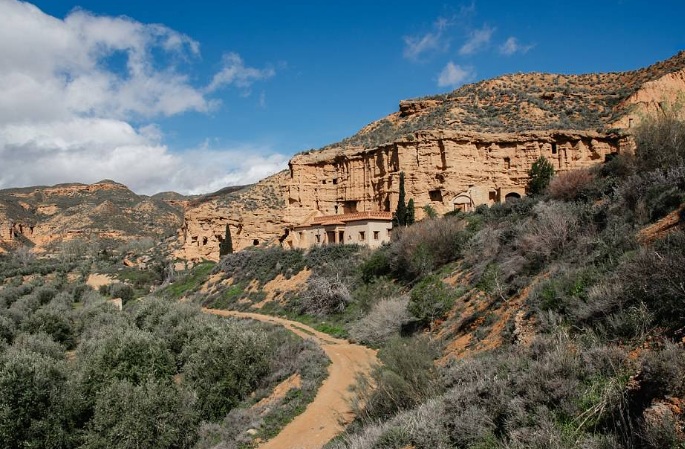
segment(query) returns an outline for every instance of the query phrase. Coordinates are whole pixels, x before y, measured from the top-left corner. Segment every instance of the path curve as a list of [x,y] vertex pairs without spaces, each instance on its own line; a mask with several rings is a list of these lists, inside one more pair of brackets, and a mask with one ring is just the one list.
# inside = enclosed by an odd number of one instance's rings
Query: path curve
[[281,325],[301,337],[315,340],[332,362],[328,367],[328,376],[321,385],[314,400],[307,406],[306,410],[292,421],[274,438],[260,445],[258,449],[319,449],[342,431],[355,417],[350,405],[351,388],[356,382],[357,375],[369,375],[372,366],[377,362],[376,351],[341,339],[337,339],[303,324],[285,319],[261,314],[202,308],[203,312],[226,317],[246,318]]

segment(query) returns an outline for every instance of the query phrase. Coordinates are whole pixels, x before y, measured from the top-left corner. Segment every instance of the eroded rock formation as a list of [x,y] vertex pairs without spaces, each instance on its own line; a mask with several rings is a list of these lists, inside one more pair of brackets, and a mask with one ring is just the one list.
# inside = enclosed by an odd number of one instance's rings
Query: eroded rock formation
[[28,246],[39,252],[51,243],[70,240],[77,238],[84,240],[103,239],[127,240],[144,237],[160,237],[169,235],[182,224],[182,211],[160,200],[137,195],[121,184],[107,180],[92,184],[65,184],[49,187],[35,187],[0,190],[0,248],[10,249],[19,246]]
[[401,101],[398,112],[366,126],[356,135],[321,150],[296,155],[289,163],[289,169],[240,192],[212,199],[187,208],[181,238],[182,246],[177,256],[187,259],[217,259],[225,224],[231,224],[236,250],[258,243],[279,242],[288,245],[288,230],[314,216],[361,211],[391,211],[396,207],[400,172],[405,172],[407,197],[415,200],[418,219],[422,216],[422,207],[428,205],[441,214],[456,208],[468,210],[480,204],[491,204],[524,195],[528,169],[541,154],[553,162],[557,172],[586,167],[602,162],[608,154],[632,150],[631,130],[645,117],[668,113],[684,114],[677,106],[685,93],[685,52],[668,60],[633,72],[582,75],[524,74],[509,75],[465,86],[448,94],[422,99]]

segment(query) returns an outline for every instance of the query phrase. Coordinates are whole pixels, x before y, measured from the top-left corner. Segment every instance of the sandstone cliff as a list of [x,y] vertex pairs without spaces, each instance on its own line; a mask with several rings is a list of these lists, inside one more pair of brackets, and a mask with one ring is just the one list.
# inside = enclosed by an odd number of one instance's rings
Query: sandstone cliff
[[683,113],[677,106],[685,91],[685,52],[668,60],[633,72],[578,75],[561,75],[536,73],[508,75],[464,86],[448,94],[401,102],[398,112],[368,125],[355,135],[321,150],[302,153],[290,159],[289,169],[242,191],[212,198],[186,210],[184,225],[179,235],[182,245],[176,256],[187,259],[216,259],[226,223],[231,224],[235,249],[241,249],[251,245],[279,241],[287,245],[289,229],[316,215],[361,211],[391,211],[396,205],[400,172],[405,172],[407,197],[415,200],[418,218],[422,216],[421,207],[428,205],[440,213],[456,209],[468,210],[480,204],[491,204],[524,195],[527,173],[533,161],[542,155],[551,160],[559,172],[603,162],[607,154],[631,150],[630,132],[644,117],[667,112]]

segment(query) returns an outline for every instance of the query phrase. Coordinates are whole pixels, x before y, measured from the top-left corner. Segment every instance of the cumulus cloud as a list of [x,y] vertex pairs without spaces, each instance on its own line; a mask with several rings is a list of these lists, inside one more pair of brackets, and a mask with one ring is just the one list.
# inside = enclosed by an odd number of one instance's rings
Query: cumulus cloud
[[510,56],[516,53],[520,53],[524,54],[528,52],[534,45],[525,45],[520,43],[516,37],[509,37],[499,48],[500,53],[506,56]]
[[274,76],[274,69],[258,69],[247,66],[239,55],[229,52],[224,58],[222,68],[206,86],[194,86],[182,69],[199,58],[199,43],[187,36],[162,25],[140,23],[130,18],[98,16],[82,10],[75,10],[62,20],[48,15],[29,3],[12,0],[1,0],[0,5],[0,152],[0,188],[74,181],[91,182],[108,177],[127,184],[135,190],[147,193],[172,189],[184,192],[195,192],[214,188],[213,179],[217,182],[252,182],[261,176],[284,165],[283,156],[245,158],[229,150],[211,152],[211,159],[199,150],[188,153],[173,153],[163,144],[163,131],[152,122],[156,117],[166,117],[190,111],[207,112],[218,103],[209,95],[230,84],[245,90],[253,83]]
[[488,46],[496,29],[487,25],[483,25],[482,28],[471,31],[468,39],[459,50],[459,55],[472,55],[482,50]]
[[449,24],[449,20],[440,17],[433,25],[432,30],[423,34],[403,37],[405,45],[403,52],[403,56],[410,61],[417,62],[427,54],[443,51],[446,51],[449,47],[449,42],[445,35],[445,31]]
[[473,68],[469,67],[464,67],[457,65],[450,61],[443,69],[440,74],[438,80],[438,87],[456,87],[474,78],[475,76],[475,72]]

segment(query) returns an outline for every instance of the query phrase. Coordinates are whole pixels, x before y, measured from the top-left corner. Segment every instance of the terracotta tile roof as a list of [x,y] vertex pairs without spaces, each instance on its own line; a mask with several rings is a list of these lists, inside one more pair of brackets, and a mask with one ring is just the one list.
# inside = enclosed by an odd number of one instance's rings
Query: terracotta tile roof
[[361,212],[342,214],[314,217],[298,227],[303,227],[315,225],[343,225],[348,222],[367,220],[375,220],[388,221],[392,220],[392,212],[376,211],[364,211],[366,212]]
[[332,221],[346,223],[346,222],[372,219],[383,220],[392,220],[392,212],[372,211],[367,211],[365,212],[350,213],[344,214],[332,215],[316,217],[311,220],[309,224],[320,224],[326,222]]

